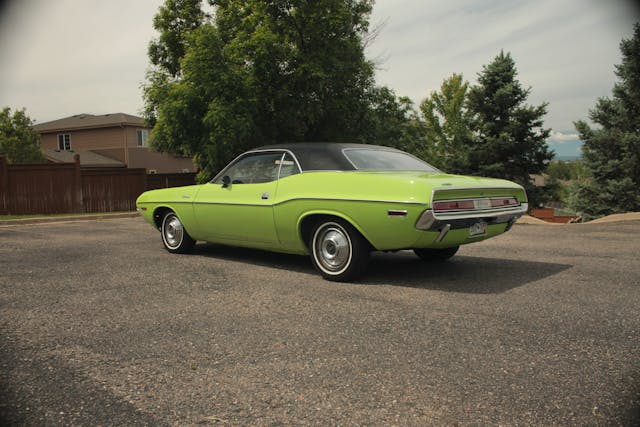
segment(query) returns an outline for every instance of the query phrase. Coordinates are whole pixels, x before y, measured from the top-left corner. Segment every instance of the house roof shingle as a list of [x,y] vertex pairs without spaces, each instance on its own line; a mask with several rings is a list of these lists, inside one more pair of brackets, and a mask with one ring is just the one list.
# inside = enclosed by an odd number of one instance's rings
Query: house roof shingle
[[112,113],[102,115],[84,114],[80,114],[52,121],[42,123],[34,125],[33,128],[37,133],[48,133],[71,130],[80,129],[99,128],[128,125],[133,126],[139,126],[146,127],[144,119],[139,117],[123,113]]

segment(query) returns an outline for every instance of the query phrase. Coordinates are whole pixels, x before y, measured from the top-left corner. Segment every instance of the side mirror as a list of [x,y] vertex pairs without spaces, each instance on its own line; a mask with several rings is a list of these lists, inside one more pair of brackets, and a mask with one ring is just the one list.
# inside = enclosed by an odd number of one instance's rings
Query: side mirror
[[226,188],[230,186],[231,182],[231,178],[228,175],[224,175],[226,176],[223,176],[222,181],[223,183],[222,188]]

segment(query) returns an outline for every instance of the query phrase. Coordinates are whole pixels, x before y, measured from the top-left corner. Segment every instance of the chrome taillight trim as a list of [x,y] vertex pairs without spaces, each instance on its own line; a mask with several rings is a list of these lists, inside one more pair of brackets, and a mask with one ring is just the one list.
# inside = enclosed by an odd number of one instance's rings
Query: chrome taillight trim
[[450,211],[437,212],[433,211],[435,218],[440,220],[462,218],[491,217],[499,216],[507,214],[518,214],[522,215],[528,211],[528,203],[522,203],[516,206],[512,206],[501,208],[482,209],[474,210]]
[[[528,199],[525,191],[523,187],[518,185],[517,187],[506,187],[502,186],[490,187],[458,187],[436,188],[431,191],[431,197],[430,201],[432,204],[435,200],[436,193],[445,193],[454,191],[465,190],[487,191],[500,190],[523,190],[524,200],[522,203],[528,203]],[[508,197],[514,197],[512,194],[507,196],[486,196],[489,197],[497,198]],[[448,201],[448,198],[443,200],[437,200],[440,201]],[[451,201],[455,201],[457,199],[450,199]]]
[[[515,196],[496,196],[492,197],[488,197],[464,199],[452,199],[433,201],[432,206],[434,212],[442,213],[453,212],[474,212],[482,210],[490,210],[508,208],[516,207],[520,205]],[[474,208],[471,209],[467,208],[440,210],[434,209],[437,203],[456,203],[458,202],[473,202]],[[499,200],[505,200],[507,199],[511,199],[515,200],[515,203],[496,207],[492,207],[492,201]]]

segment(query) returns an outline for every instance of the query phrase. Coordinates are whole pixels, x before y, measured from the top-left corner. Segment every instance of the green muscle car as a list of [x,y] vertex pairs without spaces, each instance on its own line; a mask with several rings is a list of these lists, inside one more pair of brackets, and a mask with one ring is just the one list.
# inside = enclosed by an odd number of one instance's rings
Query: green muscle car
[[235,159],[210,182],[205,184],[148,191],[138,198],[137,207],[142,216],[160,231],[164,247],[171,253],[186,253],[192,250],[197,240],[295,254],[309,254],[315,267],[325,279],[336,281],[354,280],[365,271],[371,251],[393,251],[411,249],[422,259],[447,259],[453,256],[461,245],[475,242],[507,232],[517,219],[527,211],[527,196],[521,185],[505,180],[445,174],[412,155],[387,147],[359,144],[323,143],[298,143],[267,146],[246,152]]

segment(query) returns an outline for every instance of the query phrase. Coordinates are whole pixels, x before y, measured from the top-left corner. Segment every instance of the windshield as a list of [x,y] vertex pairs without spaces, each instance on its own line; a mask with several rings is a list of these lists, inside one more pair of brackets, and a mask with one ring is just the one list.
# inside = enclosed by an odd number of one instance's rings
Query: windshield
[[357,170],[403,170],[433,172],[439,172],[437,169],[425,162],[404,152],[379,149],[347,149],[343,150],[344,154]]

